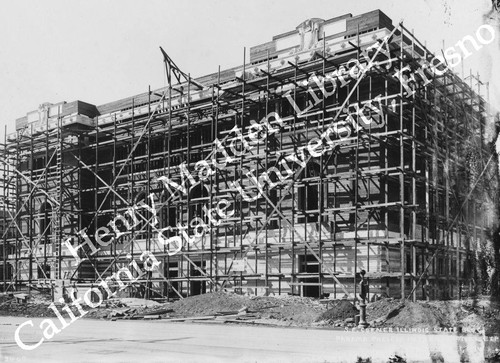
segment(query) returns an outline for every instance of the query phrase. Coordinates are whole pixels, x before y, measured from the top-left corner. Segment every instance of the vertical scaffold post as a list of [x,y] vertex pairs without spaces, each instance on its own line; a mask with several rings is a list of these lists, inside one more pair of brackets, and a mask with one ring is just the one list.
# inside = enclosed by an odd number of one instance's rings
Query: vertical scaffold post
[[[145,203],[149,204],[150,195],[151,191],[151,176],[150,172],[151,168],[151,131],[153,120],[151,120],[151,87],[149,84],[148,89],[148,117],[149,123],[147,131],[147,138],[146,145],[147,151],[146,174],[146,198]],[[153,216],[147,216],[148,221],[146,224],[146,250],[151,252],[151,238],[152,230],[150,221]],[[146,296],[144,297],[149,298],[152,291],[152,285],[151,281],[152,277],[152,271],[148,271],[147,276],[147,280],[145,292]]]
[[[403,106],[404,94],[403,83],[400,82],[400,110],[399,121],[400,119],[399,131],[400,163],[399,177],[400,201],[399,211],[400,247],[400,252],[401,286],[401,298],[405,300],[405,242],[404,225],[405,205],[404,201],[405,197],[404,193],[405,185],[404,179],[405,175],[404,170],[404,140],[403,136],[404,122],[404,104]],[[404,40],[402,23],[399,25],[400,37],[400,70],[402,71],[404,67]]]
[[8,247],[8,243],[10,224],[11,223],[7,224],[7,206],[9,194],[9,186],[10,180],[8,180],[7,167],[8,158],[7,155],[7,127],[5,124],[4,131],[3,158],[4,158],[3,169],[3,178],[2,182],[3,188],[2,193],[3,225],[6,228],[3,232],[3,272],[2,279],[3,277],[3,291],[6,292],[7,288],[7,254],[10,252]]
[[[95,190],[94,197],[94,207],[96,211],[94,218],[94,230],[96,231],[99,226],[99,215],[98,211],[99,207],[99,181],[98,177],[99,173],[99,159],[100,161],[99,154],[99,122],[97,118],[95,128],[95,155],[94,178],[94,186]],[[115,171],[115,167],[113,167],[113,174]]]
[[[416,287],[417,265],[416,238],[416,231],[417,215],[415,206],[417,203],[416,176],[416,125],[415,127],[416,112],[415,108],[416,96],[420,97],[423,95],[414,93],[412,101],[412,123],[411,127],[412,165],[411,175],[412,197],[411,222],[412,229],[410,238],[412,241],[411,247],[412,259],[412,291],[413,289],[412,299],[415,303],[416,299]],[[415,56],[415,49],[413,29],[411,33],[412,55],[413,60]]]
[[[359,151],[360,143],[359,145],[360,130],[356,130],[356,135],[355,158],[353,168],[353,172],[355,175],[353,190],[354,188],[354,260],[353,283],[353,298],[355,302],[357,299],[357,280],[358,258],[358,251],[359,237],[358,233],[359,203],[359,177],[360,173],[359,166]],[[357,29],[357,52],[357,59],[359,63],[359,47],[360,43],[359,38],[359,23]],[[356,102],[359,102],[359,87],[356,87]],[[349,107],[349,100],[347,100],[347,107]],[[350,95],[351,91],[347,94]]]
[[[113,116],[113,157],[112,161],[113,169],[113,181],[116,181],[118,176],[117,173],[117,134],[116,113]],[[113,263],[112,270],[114,274],[118,271],[117,260],[117,247],[118,243],[117,242],[119,237],[117,232],[114,228],[115,237],[114,240],[115,242],[111,244],[110,253],[113,259],[112,265]],[[116,194],[113,192],[113,216],[118,216]],[[99,266],[96,267],[99,269]]]
[[[33,249],[33,236],[35,232],[33,228],[34,226],[33,215],[33,211],[35,207],[33,199],[33,193],[29,193],[28,200],[28,205],[29,211],[28,222],[29,244],[29,257],[28,266],[29,270],[28,279],[28,292],[31,293],[31,285],[33,277],[33,256],[34,258]],[[30,154],[30,166],[29,170],[30,176],[30,180],[33,180],[33,151]],[[31,150],[34,150],[33,139],[32,133],[30,137],[30,146]],[[45,157],[46,163],[48,163],[48,156]],[[47,167],[46,173],[47,175],[49,166],[47,164],[46,169]],[[48,133],[48,126],[45,131]],[[48,151],[45,152],[48,153]]]

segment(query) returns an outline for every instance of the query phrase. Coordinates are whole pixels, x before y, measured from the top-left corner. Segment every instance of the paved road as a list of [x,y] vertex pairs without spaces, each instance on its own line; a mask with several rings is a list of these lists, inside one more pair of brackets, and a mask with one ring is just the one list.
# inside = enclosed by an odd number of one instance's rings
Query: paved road
[[[481,360],[483,346],[481,337],[467,337],[467,346],[455,336],[444,334],[375,333],[338,331],[317,329],[298,329],[255,326],[183,323],[171,323],[164,321],[122,321],[78,320],[31,351],[22,350],[14,341],[14,334],[19,325],[31,319],[26,318],[0,317],[0,362],[141,362],[328,362],[355,362],[358,357],[372,357],[372,362],[385,361],[395,353],[405,356],[410,361],[430,361],[429,352],[439,352],[446,362],[460,362],[459,347],[465,348],[472,362]],[[43,336],[43,331],[55,333],[47,324],[40,329],[41,318],[32,319],[33,326],[26,325],[21,329],[20,338],[26,345],[35,345]],[[62,326],[57,319],[52,319],[58,329]]]

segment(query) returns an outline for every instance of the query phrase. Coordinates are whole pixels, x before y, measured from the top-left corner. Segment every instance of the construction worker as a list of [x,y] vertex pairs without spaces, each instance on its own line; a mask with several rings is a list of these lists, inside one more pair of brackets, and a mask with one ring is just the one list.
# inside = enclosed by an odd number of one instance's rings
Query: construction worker
[[358,327],[364,329],[369,325],[366,320],[366,300],[368,296],[368,283],[364,276],[365,276],[366,272],[365,270],[361,270],[360,274],[361,276],[361,280],[359,284],[360,286],[360,293],[359,295],[361,299],[360,306],[360,318]]
[[361,276],[361,282],[359,283],[360,287],[360,295],[359,293],[360,298],[364,301],[367,299],[368,295],[368,282],[364,277],[366,273],[366,271],[365,270],[361,270],[360,274]]

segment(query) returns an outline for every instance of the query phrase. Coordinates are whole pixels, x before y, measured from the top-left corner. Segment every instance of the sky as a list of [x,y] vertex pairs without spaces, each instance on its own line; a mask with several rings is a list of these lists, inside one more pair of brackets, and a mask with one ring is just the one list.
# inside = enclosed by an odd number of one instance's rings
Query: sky
[[480,74],[482,82],[490,82],[490,98],[493,104],[500,105],[500,63],[500,31],[498,14],[488,14],[492,8],[490,0],[359,0],[355,1],[325,0],[183,0],[87,0],[83,1],[53,0],[18,0],[3,3],[0,16],[0,135],[2,143],[5,125],[9,134],[15,131],[15,120],[38,108],[41,103],[79,100],[98,105],[147,91],[149,85],[154,89],[166,85],[163,61],[158,46],[162,46],[180,68],[194,77],[216,72],[220,64],[221,69],[242,64],[244,49],[270,41],[272,36],[292,30],[304,20],[315,17],[327,19],[348,13],[356,15],[379,8],[396,23],[400,21],[433,51],[452,46],[466,35],[475,36],[479,25],[490,23],[497,31],[495,40],[476,51],[453,70],[461,75],[462,65],[468,75],[471,68]]

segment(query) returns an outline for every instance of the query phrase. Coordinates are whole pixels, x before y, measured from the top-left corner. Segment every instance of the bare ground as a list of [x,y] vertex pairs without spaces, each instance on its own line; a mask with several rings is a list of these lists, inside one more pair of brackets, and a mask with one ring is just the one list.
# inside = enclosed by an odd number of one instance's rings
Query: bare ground
[[[355,327],[355,316],[360,313],[354,303],[345,300],[331,301],[328,308],[315,299],[292,296],[252,297],[220,292],[215,292],[186,298],[173,302],[159,303],[149,300],[129,298],[118,298],[105,301],[97,308],[83,307],[88,312],[83,318],[112,320],[123,319],[166,319],[176,321],[209,321],[223,323],[263,324],[278,326],[313,327],[334,328]],[[438,330],[455,333],[478,334],[484,336],[500,336],[500,304],[491,302],[486,297],[474,300],[415,302],[386,298],[367,305],[367,320],[372,328],[427,329],[431,332]],[[47,317],[56,317],[55,312],[48,306],[52,303],[47,296],[34,293],[24,302],[18,302],[14,297],[7,295],[0,295],[0,316]],[[485,357],[494,357],[487,362],[500,361],[500,341],[485,342]],[[79,316],[78,308],[71,306],[74,315]],[[60,313],[64,304],[54,303]],[[62,315],[69,319],[68,315],[63,311]]]
[[[354,316],[360,313],[353,303],[345,300],[329,302],[329,310],[316,299],[288,296],[250,297],[220,292],[214,292],[190,297],[173,302],[159,303],[150,300],[117,298],[105,301],[97,308],[84,307],[89,311],[85,318],[109,319],[144,319],[142,318],[182,319],[209,318],[232,321],[241,321],[305,327],[310,326],[354,326]],[[367,305],[367,321],[374,327],[421,328],[451,328],[468,332],[484,333],[488,335],[500,335],[500,305],[489,301],[485,298],[475,300],[415,302],[386,298]],[[51,317],[57,316],[48,306],[51,302],[47,296],[34,292],[25,303],[19,302],[11,296],[0,296],[0,316]],[[64,304],[55,303],[59,312]],[[78,315],[76,307],[71,307],[73,312]]]

